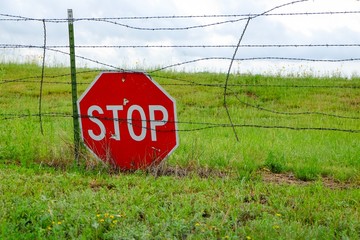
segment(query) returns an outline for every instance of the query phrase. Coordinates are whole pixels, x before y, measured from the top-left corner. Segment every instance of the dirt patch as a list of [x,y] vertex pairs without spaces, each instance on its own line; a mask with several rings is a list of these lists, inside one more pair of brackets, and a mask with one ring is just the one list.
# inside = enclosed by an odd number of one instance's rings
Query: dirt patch
[[206,167],[199,167],[189,166],[185,167],[177,166],[168,166],[164,164],[159,164],[161,165],[151,167],[145,170],[148,173],[155,176],[155,177],[166,176],[170,176],[179,177],[179,178],[197,175],[201,178],[208,178],[212,177],[219,178],[223,178],[231,176],[232,174],[230,171],[222,170],[215,169]]
[[[152,167],[146,170],[147,173],[155,176],[156,177],[167,176],[171,176],[181,178],[185,177],[198,176],[201,178],[234,178],[239,177],[236,172],[229,170],[220,170],[206,167],[190,166],[185,167],[177,166],[169,166],[165,164],[160,164],[160,165]],[[259,177],[265,182],[277,184],[282,185],[289,185],[306,186],[311,184],[316,181],[306,181],[299,179],[291,172],[287,173],[274,173],[266,169],[261,169],[252,175],[255,179]],[[332,189],[360,189],[360,184],[355,182],[343,182],[327,177],[318,178],[318,182],[322,183],[323,186]]]
[[[296,185],[305,186],[310,184],[314,182],[315,181],[305,181],[298,179],[291,173],[273,173],[269,171],[263,170],[258,173],[262,176],[262,180],[265,182],[288,185]],[[319,183],[320,182],[326,187],[332,189],[351,189],[349,188],[355,189],[359,189],[360,187],[358,184],[349,182],[341,182],[331,178],[325,177],[319,179]]]
[[307,185],[311,183],[309,182],[303,181],[299,179],[298,179],[291,173],[273,173],[270,171],[263,170],[258,173],[261,175],[263,181],[266,182],[274,183],[278,184],[282,184],[301,185]]
[[[170,176],[180,178],[196,176],[202,178],[215,178],[230,179],[241,178],[236,171],[229,169],[216,169],[208,167],[202,167],[195,165],[197,164],[186,166],[170,166],[165,163],[161,163],[158,165],[152,166],[146,169],[142,170],[145,174],[149,174],[155,177]],[[283,173],[273,173],[268,169],[264,168],[252,173],[248,176],[249,178],[258,181],[260,178],[262,182],[283,185],[289,185],[306,186],[314,183],[316,181],[306,181],[299,179],[291,172]],[[332,189],[360,189],[360,181],[341,181],[328,177],[320,177],[317,181],[325,187]],[[102,188],[112,189],[116,187],[110,184],[110,185],[103,182],[95,180],[89,183],[89,187],[95,191],[96,191]],[[133,174],[137,170],[129,170],[123,171],[109,166],[103,169],[106,172],[112,175],[127,174]],[[19,161],[6,161],[1,164],[10,165],[22,165]],[[48,165],[57,169],[64,170],[62,167],[58,165]]]
[[257,99],[258,97],[255,93],[250,91],[246,91],[245,93],[247,97],[254,99]]
[[115,189],[117,187],[113,184],[109,184],[105,182],[94,179],[95,180],[93,180],[89,183],[89,187],[94,191],[98,191],[103,188],[105,188],[109,190]]

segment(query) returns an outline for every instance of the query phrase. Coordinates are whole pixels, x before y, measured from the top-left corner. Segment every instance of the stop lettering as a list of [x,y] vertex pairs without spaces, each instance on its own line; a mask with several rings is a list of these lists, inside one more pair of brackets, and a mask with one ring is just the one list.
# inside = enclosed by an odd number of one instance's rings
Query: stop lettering
[[[149,127],[147,126],[147,122],[146,115],[143,108],[138,105],[133,105],[128,108],[127,115],[127,127],[130,135],[133,140],[138,141],[143,141],[147,133],[147,129],[149,129],[151,134],[151,141],[157,141],[156,129],[158,126],[162,126],[166,124],[168,120],[168,113],[165,107],[160,105],[149,105]],[[90,120],[96,124],[100,130],[100,132],[97,136],[92,128],[87,131],[89,135],[93,140],[100,141],[104,139],[106,135],[106,130],[105,126],[102,121],[94,117],[94,111],[100,114],[104,114],[104,112],[99,105],[92,105],[88,110],[88,115],[90,118]],[[113,132],[112,138],[116,140],[120,140],[120,132],[119,115],[119,111],[123,111],[123,105],[107,105],[105,109],[112,111],[112,119],[114,125],[110,132]],[[141,124],[140,136],[136,134],[134,128],[135,128],[132,121],[133,117],[137,112],[140,116],[140,120]],[[160,120],[155,120],[155,111],[161,111],[163,118]]]

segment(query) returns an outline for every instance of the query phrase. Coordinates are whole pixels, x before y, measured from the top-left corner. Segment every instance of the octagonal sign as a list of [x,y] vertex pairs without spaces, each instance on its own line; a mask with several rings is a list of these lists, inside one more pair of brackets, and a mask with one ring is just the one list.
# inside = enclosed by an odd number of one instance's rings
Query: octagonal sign
[[171,96],[146,74],[138,72],[102,72],[91,84],[78,100],[78,109],[82,140],[89,150],[102,160],[116,165],[122,169],[134,169],[145,168],[153,164],[156,164],[171,154],[178,146],[177,124],[175,100]]

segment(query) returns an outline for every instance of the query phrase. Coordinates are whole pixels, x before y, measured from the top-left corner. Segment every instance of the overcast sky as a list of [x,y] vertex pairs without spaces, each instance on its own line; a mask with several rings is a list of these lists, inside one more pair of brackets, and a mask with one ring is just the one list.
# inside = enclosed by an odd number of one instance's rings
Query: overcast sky
[[[73,9],[74,18],[108,18],[154,16],[255,14],[264,12],[280,5],[291,2],[291,0],[177,0],[155,0],[149,1],[137,0],[125,1],[103,0],[64,0],[60,1],[38,0],[0,0],[0,19],[17,19],[4,15],[10,15],[44,19],[67,19],[67,9]],[[76,45],[94,45],[98,46],[131,45],[236,45],[244,29],[246,21],[237,21],[200,28],[185,30],[141,30],[129,28],[123,25],[144,28],[173,28],[194,26],[232,20],[237,20],[243,18],[239,17],[203,18],[120,19],[114,20],[117,24],[86,20],[74,22]],[[360,12],[351,14],[285,15],[260,16],[250,20],[240,45],[272,44],[360,44]],[[183,48],[76,48],[76,54],[110,65],[123,68],[149,68],[160,67],[203,58],[231,58],[236,48]],[[233,66],[233,71],[245,73],[286,74],[290,73],[297,74],[311,73],[315,75],[335,75],[340,73],[345,76],[360,75],[358,68],[360,61],[336,63],[322,63],[272,60],[274,61],[236,61]],[[267,57],[282,57],[316,59],[345,59],[360,58],[360,46],[351,47],[295,47],[290,48],[268,47],[240,47],[236,56],[238,58]],[[0,20],[0,45],[9,44],[20,44],[41,46],[43,42],[43,23],[39,21],[9,21]],[[360,0],[308,0],[279,8],[268,13],[299,13],[360,11]],[[68,46],[67,22],[56,23],[46,22],[47,46]],[[22,49],[0,48],[0,60],[33,61],[41,61],[42,49]],[[230,60],[207,60],[181,65],[175,69],[191,71],[217,71],[226,72],[229,66]],[[68,64],[68,55],[47,51],[46,58],[48,65]],[[105,66],[81,59],[77,59],[77,65],[101,68]],[[57,48],[57,50],[68,52],[68,48]]]

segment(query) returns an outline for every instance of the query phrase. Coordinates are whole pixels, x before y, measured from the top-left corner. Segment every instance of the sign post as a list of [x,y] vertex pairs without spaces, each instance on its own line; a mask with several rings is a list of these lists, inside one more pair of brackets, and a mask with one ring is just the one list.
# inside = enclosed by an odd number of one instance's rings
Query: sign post
[[138,72],[104,72],[99,75],[82,95],[77,102],[80,119],[81,134],[83,141],[89,150],[102,160],[113,164],[122,169],[135,169],[144,168],[158,163],[167,157],[177,148],[178,144],[177,124],[175,100],[171,96],[146,74]]

